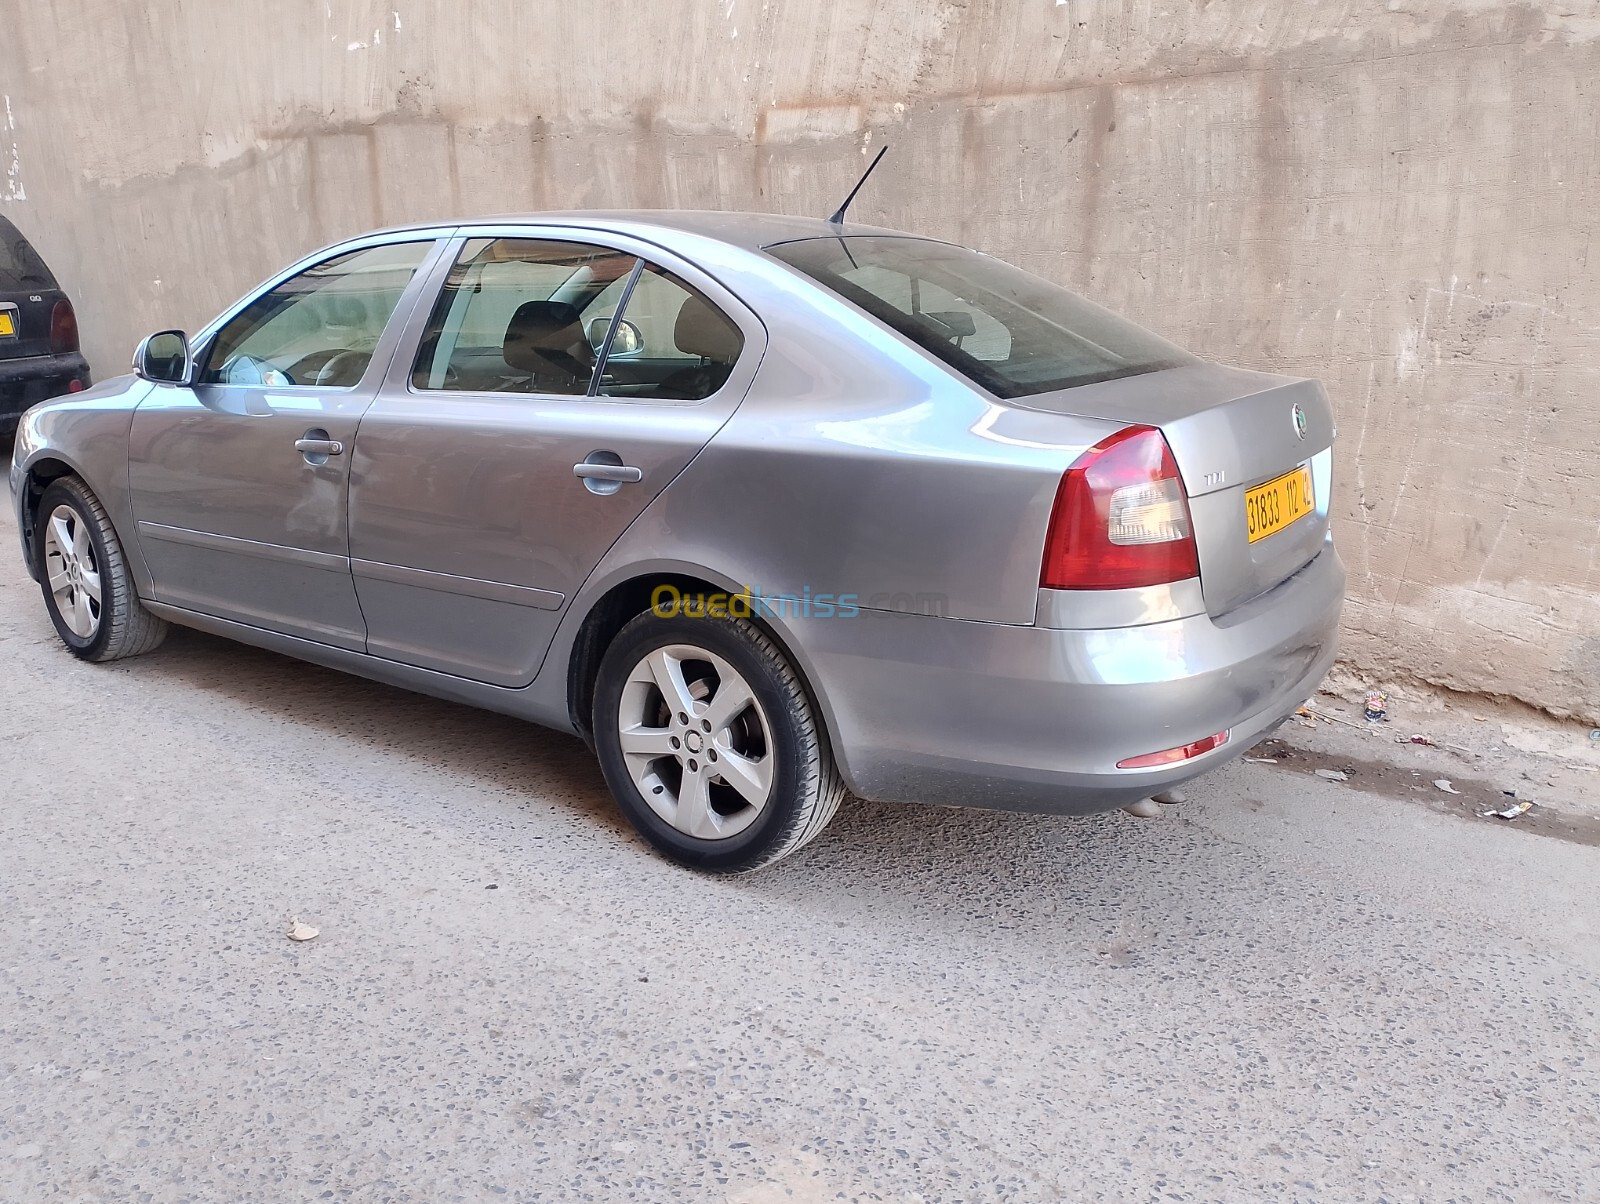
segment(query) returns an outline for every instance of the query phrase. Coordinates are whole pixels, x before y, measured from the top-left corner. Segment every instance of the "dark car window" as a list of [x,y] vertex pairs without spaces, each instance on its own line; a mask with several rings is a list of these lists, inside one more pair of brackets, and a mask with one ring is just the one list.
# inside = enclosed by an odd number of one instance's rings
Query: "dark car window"
[[1001,397],[1019,397],[1162,370],[1195,361],[1193,356],[1148,331],[1067,290],[993,258],[968,249],[924,239],[867,235],[805,240],[768,247],[768,252],[862,308],[982,387]]
[[226,324],[213,341],[199,380],[203,384],[286,386],[349,387],[359,383],[388,322],[409,283],[435,243],[431,240],[381,245],[346,253],[309,268],[256,298]]
[[411,379],[415,389],[586,396],[611,318],[611,310],[638,262],[634,256],[601,246],[556,240],[477,238],[466,242],[438,299],[421,343]]
[[30,289],[49,290],[57,287],[54,277],[28,241],[9,220],[0,216],[0,291],[17,291]]

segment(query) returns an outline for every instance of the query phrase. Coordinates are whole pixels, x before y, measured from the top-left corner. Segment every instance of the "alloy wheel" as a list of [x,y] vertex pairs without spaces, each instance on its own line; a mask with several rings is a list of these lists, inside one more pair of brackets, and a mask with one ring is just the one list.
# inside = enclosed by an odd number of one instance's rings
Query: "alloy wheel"
[[676,644],[654,649],[634,666],[623,689],[618,715],[620,746],[629,774],[647,804],[662,820],[689,837],[710,840],[728,839],[747,829],[766,808],[774,792],[775,748],[769,719],[748,682],[722,657],[693,645]]
[[45,527],[43,546],[45,570],[52,599],[62,621],[75,637],[85,640],[93,639],[100,626],[103,606],[103,588],[98,564],[87,524],[75,510],[66,505],[59,505],[51,513]]

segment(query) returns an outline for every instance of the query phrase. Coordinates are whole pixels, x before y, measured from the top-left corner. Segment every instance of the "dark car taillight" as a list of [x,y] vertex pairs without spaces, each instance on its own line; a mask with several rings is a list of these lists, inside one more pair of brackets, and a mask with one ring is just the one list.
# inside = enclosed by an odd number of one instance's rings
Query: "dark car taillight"
[[50,353],[59,355],[79,352],[80,345],[78,325],[74,309],[70,302],[63,298],[55,303],[51,316],[50,331]]
[[1136,426],[1123,429],[1090,448],[1066,472],[1059,487],[1047,535],[1040,581],[1044,588],[1071,590],[1121,589],[1169,583],[1198,576],[1198,559],[1191,518],[1181,477],[1165,438],[1154,427]]

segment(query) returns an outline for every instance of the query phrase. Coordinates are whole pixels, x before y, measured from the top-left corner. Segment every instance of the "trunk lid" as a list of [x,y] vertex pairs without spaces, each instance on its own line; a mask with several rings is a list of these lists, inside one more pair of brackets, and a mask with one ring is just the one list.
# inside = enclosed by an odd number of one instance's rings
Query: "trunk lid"
[[[1166,439],[1183,478],[1195,531],[1202,589],[1208,612],[1217,617],[1280,583],[1319,554],[1327,535],[1334,419],[1326,391],[1315,381],[1202,363],[1051,393],[1008,399],[1009,406],[1157,427]],[[1310,512],[1269,534],[1250,540],[1246,494],[1305,465],[1313,488]]]
[[8,288],[4,277],[0,275],[0,360],[51,355],[51,322],[55,304],[65,296],[54,287],[16,290]]

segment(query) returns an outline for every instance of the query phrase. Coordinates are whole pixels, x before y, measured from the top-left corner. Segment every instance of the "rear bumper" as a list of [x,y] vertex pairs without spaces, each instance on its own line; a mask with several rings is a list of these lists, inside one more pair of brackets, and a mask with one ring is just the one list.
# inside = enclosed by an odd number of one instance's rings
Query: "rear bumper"
[[[837,757],[849,786],[865,797],[1064,814],[1085,814],[1112,809],[1189,780],[1242,754],[1312,695],[1333,662],[1345,582],[1344,568],[1330,540],[1319,555],[1287,581],[1218,620],[1204,615],[1130,628],[1067,631],[863,611],[857,619],[811,622],[800,636],[829,712]],[[1121,760],[1190,743],[1224,729],[1232,731],[1228,744],[1178,765],[1134,772],[1116,768]]]
[[91,382],[88,364],[80,354],[58,356],[42,356],[8,360],[0,358],[0,434],[13,429],[22,413],[35,404],[69,392],[74,381],[79,381],[86,389]]

